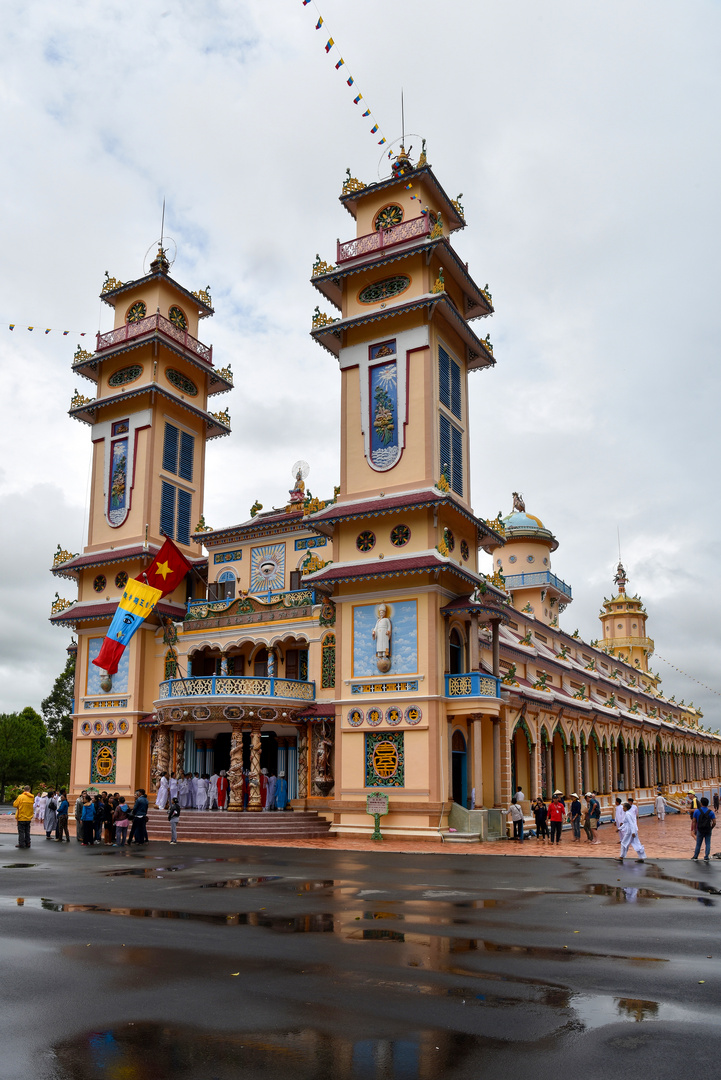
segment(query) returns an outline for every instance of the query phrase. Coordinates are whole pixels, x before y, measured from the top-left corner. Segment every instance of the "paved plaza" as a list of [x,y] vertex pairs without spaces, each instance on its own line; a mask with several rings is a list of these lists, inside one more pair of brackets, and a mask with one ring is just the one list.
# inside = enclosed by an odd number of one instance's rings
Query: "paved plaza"
[[572,1075],[640,1080],[662,1078],[715,1071],[721,1050],[718,944],[721,862],[698,864],[657,854],[655,847],[684,841],[688,822],[675,817],[663,825],[641,822],[648,862],[619,864],[597,852],[615,853],[613,830],[601,828],[602,848],[585,849],[565,836],[558,857],[528,858],[536,843],[475,846],[419,845],[422,850],[393,851],[391,842],[368,851],[333,839],[293,848],[266,845],[166,844],[130,850],[57,844],[35,836],[30,850],[16,851],[12,833],[0,835],[0,946],[3,955],[1,1080],[229,1080],[240,1076],[254,1080],[483,1080],[516,1073],[542,1080]]

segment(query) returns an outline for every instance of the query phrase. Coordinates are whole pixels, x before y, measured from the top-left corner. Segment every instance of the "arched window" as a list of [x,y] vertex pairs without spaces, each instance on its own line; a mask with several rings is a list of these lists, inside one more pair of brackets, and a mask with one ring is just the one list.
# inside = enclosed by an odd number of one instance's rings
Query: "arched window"
[[255,677],[267,677],[268,673],[268,654],[267,649],[264,648],[257,651],[254,657],[254,668],[253,673]]
[[335,688],[335,653],[336,641],[335,634],[329,633],[324,638],[322,644],[322,675],[321,684],[322,688]]
[[454,675],[459,674],[464,672],[464,651],[462,639],[457,629],[454,628],[450,633],[450,674]]
[[236,577],[232,570],[226,570],[221,573],[213,584],[209,585],[208,600],[230,600],[235,598],[236,584]]

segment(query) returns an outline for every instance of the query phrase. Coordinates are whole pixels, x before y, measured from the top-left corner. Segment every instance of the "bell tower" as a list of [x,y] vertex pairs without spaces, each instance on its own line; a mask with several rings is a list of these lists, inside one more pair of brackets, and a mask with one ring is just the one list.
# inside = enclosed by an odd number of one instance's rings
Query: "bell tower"
[[618,591],[617,595],[603,601],[603,608],[599,615],[603,630],[603,636],[599,644],[613,655],[625,660],[649,676],[655,681],[657,677],[649,672],[649,660],[654,650],[654,642],[646,634],[647,613],[639,595],[630,596],[625,592],[628,581],[623,564],[619,561],[614,581]]
[[72,370],[95,386],[92,398],[76,391],[68,415],[89,426],[92,444],[91,494],[87,545],[81,555],[57,550],[52,573],[78,582],[78,602],[56,601],[51,622],[72,627],[78,632],[74,742],[71,781],[74,791],[104,779],[122,789],[147,785],[148,758],[136,725],[152,710],[167,653],[154,638],[161,618],[183,619],[191,582],[184,582],[162,601],[132,641],[117,673],[111,677],[92,664],[127,581],[147,567],[166,536],[172,538],[191,563],[202,564],[192,537],[202,519],[206,440],[230,433],[229,413],[209,411],[209,397],[232,389],[232,372],[215,368],[212,348],[198,339],[200,321],[214,314],[208,289],[191,292],[171,277],[167,251],[160,246],[145,275],[125,283],[106,275],[100,298],[115,310],[114,329],[98,335],[93,353],[77,347]]

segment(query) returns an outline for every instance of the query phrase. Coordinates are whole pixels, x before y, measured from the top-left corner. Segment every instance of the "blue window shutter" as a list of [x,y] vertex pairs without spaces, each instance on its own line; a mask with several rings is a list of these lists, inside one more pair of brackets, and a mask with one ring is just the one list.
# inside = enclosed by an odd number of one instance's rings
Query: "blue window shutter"
[[454,426],[451,426],[452,456],[453,461],[452,468],[451,486],[454,492],[461,496],[463,495],[463,436],[461,431]]
[[452,472],[451,443],[451,425],[446,415],[440,414],[440,464],[439,475],[445,473],[450,483]]
[[190,538],[192,494],[179,488],[177,493],[178,501],[177,526],[177,532],[176,537],[179,543],[189,544]]
[[178,428],[166,422],[164,436],[162,466],[165,471],[176,474],[178,470],[178,442],[179,432]]
[[193,436],[185,431],[180,431],[180,447],[179,466],[178,473],[180,477],[190,482],[193,480],[194,449],[194,444],[195,440]]
[[439,345],[439,397],[442,404],[450,409],[451,403],[450,380],[450,357],[443,347]]
[[461,371],[460,367],[455,361],[450,360],[450,411],[459,419],[461,419]]
[[162,534],[172,538],[174,534],[175,516],[175,500],[176,490],[174,486],[162,480],[161,485],[161,498],[160,529]]

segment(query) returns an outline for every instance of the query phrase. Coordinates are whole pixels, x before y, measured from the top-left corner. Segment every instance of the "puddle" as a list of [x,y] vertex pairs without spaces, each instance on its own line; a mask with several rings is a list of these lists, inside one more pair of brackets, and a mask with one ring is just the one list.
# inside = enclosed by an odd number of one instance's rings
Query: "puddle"
[[49,1053],[53,1080],[105,1080],[109,1077],[151,1077],[155,1080],[225,1080],[251,1073],[258,1080],[275,1080],[292,1075],[293,1080],[316,1080],[320,1076],[333,1076],[335,1080],[415,1080],[421,1077],[446,1075],[469,1057],[479,1055],[483,1041],[469,1035],[444,1031],[399,1032],[397,1037],[350,1038],[314,1028],[301,1027],[285,1031],[248,1032],[199,1029],[192,1026],[139,1022],[88,1032],[55,1045]]
[[21,863],[15,863],[11,864],[5,864],[1,867],[4,869],[25,868],[31,868],[39,864]]
[[587,885],[584,891],[587,895],[594,895],[607,896],[615,903],[635,903],[641,900],[649,900],[690,901],[695,903],[699,902],[706,906],[715,906],[717,902],[707,897],[701,897],[661,894],[645,888],[611,886],[605,884]]
[[676,1004],[639,999],[610,997],[602,995],[591,995],[577,994],[572,996],[571,1005],[582,1024],[589,1030],[624,1021],[630,1022],[657,1021],[665,1022],[680,1021],[696,1023],[705,1021],[704,1015],[697,1007],[689,1008]]
[[334,929],[334,919],[331,913],[315,914],[292,917],[267,915],[262,912],[234,912],[223,914],[178,911],[169,909],[153,908],[114,907],[102,905],[84,904],[64,904],[44,898],[28,902],[29,906],[55,912],[63,912],[101,914],[139,918],[164,919],[196,922],[221,926],[253,926],[283,933],[332,933]]
[[113,877],[129,876],[134,877],[162,879],[166,874],[177,872],[186,868],[184,864],[174,866],[147,868],[130,868],[107,872],[104,876]]
[[278,876],[268,876],[266,877],[242,877],[204,884],[199,887],[203,889],[220,888],[227,888],[232,889],[236,888],[253,887],[270,882],[284,880]]

